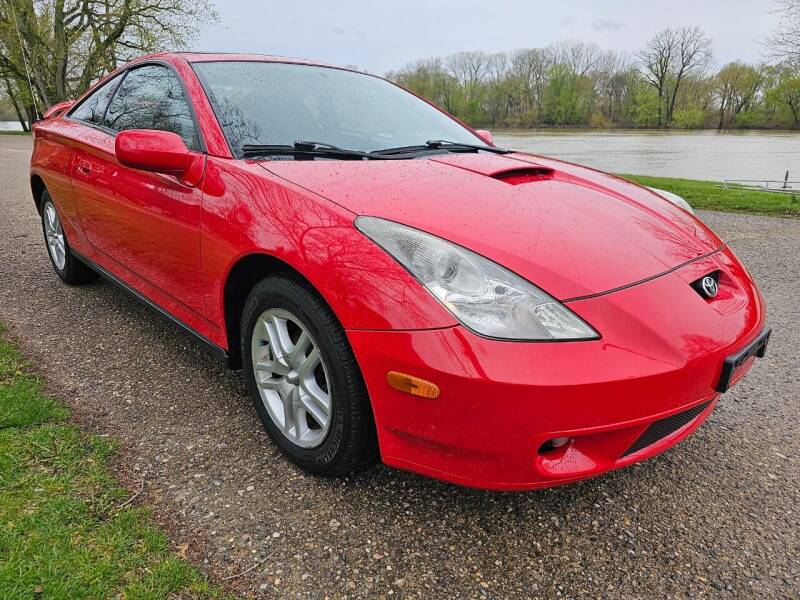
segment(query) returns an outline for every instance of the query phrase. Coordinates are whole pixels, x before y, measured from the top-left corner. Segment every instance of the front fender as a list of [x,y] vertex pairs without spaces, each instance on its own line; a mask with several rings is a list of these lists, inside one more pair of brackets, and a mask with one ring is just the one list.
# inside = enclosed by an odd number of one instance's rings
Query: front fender
[[378,330],[428,329],[453,326],[457,321],[413,277],[385,252],[354,227],[354,214],[330,201],[266,172],[256,164],[209,157],[204,185],[203,214],[201,241],[204,278],[207,283],[207,307],[209,320],[221,327],[225,324],[224,305],[225,282],[232,268],[242,257],[252,254],[267,254],[287,264],[308,280],[329,304],[345,329]]

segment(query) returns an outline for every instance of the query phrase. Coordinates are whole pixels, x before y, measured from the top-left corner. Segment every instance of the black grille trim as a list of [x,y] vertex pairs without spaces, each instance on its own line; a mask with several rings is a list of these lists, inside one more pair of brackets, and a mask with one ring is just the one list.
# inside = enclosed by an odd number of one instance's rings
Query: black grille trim
[[627,450],[621,457],[625,457],[649,446],[680,429],[701,414],[709,405],[711,401],[707,401],[690,409],[653,422]]

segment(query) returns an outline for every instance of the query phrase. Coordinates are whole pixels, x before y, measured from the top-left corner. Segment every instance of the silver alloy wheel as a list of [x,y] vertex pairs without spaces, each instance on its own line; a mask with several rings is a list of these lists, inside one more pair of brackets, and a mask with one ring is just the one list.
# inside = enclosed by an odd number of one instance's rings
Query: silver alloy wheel
[[53,203],[47,200],[44,207],[44,229],[49,252],[52,259],[59,271],[64,269],[66,262],[66,254],[65,241],[62,226],[57,212]]
[[327,368],[315,341],[297,317],[284,309],[267,309],[258,318],[251,339],[251,353],[255,379],[263,403],[273,422],[286,438],[298,446],[305,448],[313,448],[322,444],[330,428],[332,411],[332,397]]

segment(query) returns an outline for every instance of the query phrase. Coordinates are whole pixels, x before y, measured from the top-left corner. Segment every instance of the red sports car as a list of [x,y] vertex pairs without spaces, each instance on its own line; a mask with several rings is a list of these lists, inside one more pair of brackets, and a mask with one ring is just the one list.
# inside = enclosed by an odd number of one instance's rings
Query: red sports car
[[473,130],[422,99],[381,78],[346,69],[274,57],[228,54],[169,53],[143,57],[112,73],[76,102],[56,106],[37,125],[29,179],[54,270],[68,285],[87,281],[99,273],[131,292],[225,358],[232,368],[241,368],[262,421],[277,446],[295,463],[311,473],[338,477],[380,461],[466,486],[510,490],[551,486],[588,477],[653,456],[692,433],[767,347],[764,301],[747,271],[722,241],[690,213],[654,191],[585,167],[495,147],[488,132]]

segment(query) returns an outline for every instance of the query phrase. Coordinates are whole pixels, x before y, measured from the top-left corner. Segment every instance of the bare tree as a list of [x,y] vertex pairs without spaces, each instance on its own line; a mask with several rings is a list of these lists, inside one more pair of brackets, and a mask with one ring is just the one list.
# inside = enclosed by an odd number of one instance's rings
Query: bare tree
[[487,54],[481,51],[469,51],[467,52],[459,52],[452,54],[446,58],[446,65],[454,77],[458,80],[464,91],[465,100],[469,101],[473,99],[480,84],[486,75],[489,64],[489,58]]
[[631,80],[631,64],[630,57],[626,54],[609,51],[604,54],[597,62],[593,70],[593,79],[598,101],[599,109],[603,115],[613,120],[617,118],[624,97],[630,88]]
[[685,27],[677,31],[677,51],[675,55],[674,76],[674,84],[667,114],[667,123],[672,122],[676,98],[681,84],[685,78],[696,71],[704,69],[711,60],[711,41],[698,26]]
[[509,57],[507,53],[502,52],[492,54],[487,57],[487,66],[486,71],[489,79],[492,83],[497,84],[503,80],[507,75],[509,68]]
[[600,47],[593,43],[589,43],[577,40],[555,43],[549,48],[554,62],[564,64],[575,74],[581,77],[587,76],[603,58],[603,53]]
[[777,0],[780,7],[776,12],[780,17],[779,26],[768,42],[771,49],[776,58],[800,65],[800,0]]
[[638,55],[642,75],[646,80],[656,91],[658,98],[658,127],[664,127],[663,109],[664,105],[664,99],[667,93],[667,86],[673,63],[676,49],[676,33],[671,29],[666,29],[656,34]]
[[547,80],[547,73],[551,66],[552,60],[548,52],[537,48],[516,50],[511,56],[510,72],[518,87],[518,100],[522,114],[529,114],[533,111],[537,115],[541,114],[543,103],[543,93]]
[[678,29],[668,28],[658,33],[639,54],[640,69],[647,82],[656,90],[658,98],[658,122],[660,127],[666,126],[671,122],[676,100],[681,84],[688,75],[706,66],[711,59],[711,44],[709,38],[697,26]]

